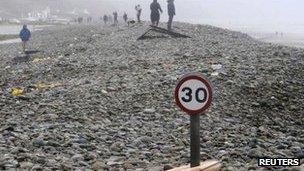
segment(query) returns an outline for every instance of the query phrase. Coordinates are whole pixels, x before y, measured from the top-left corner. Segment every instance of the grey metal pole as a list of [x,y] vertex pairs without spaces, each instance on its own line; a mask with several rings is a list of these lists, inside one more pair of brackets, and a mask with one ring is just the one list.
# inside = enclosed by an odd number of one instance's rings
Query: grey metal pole
[[197,115],[191,115],[190,118],[190,144],[191,158],[191,162],[190,166],[193,167],[199,166],[200,164],[200,136],[199,132],[200,126],[200,116],[199,114]]

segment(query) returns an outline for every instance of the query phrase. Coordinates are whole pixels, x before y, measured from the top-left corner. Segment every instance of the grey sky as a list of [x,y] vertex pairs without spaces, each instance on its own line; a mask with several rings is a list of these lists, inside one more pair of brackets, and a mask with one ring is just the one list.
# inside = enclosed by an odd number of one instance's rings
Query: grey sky
[[[286,25],[300,25],[304,26],[304,0],[175,0],[177,11],[176,20],[196,23],[215,24],[213,25],[232,26],[265,27],[283,27]],[[107,4],[106,11],[118,10],[120,12],[127,11],[131,16],[134,15],[134,6],[137,4],[141,4],[144,10],[143,15],[145,19],[149,19],[149,5],[152,0],[104,0],[103,3]],[[166,10],[166,0],[158,0],[165,11],[161,18],[163,21],[167,21]],[[93,1],[95,0],[82,0],[86,2]],[[99,1],[101,6],[101,2]]]
[[[261,27],[269,29],[267,30],[276,29],[282,30],[291,29],[297,29],[298,25],[303,31],[304,23],[304,0],[175,0],[176,8],[177,11],[176,20],[194,23],[210,24],[219,26],[236,27],[249,27],[253,28]],[[150,11],[149,6],[152,0],[0,0],[0,6],[7,5],[6,9],[15,7],[19,10],[24,10],[33,6],[36,4],[41,8],[46,8],[43,6],[50,6],[54,8],[58,7],[66,11],[71,11],[76,8],[80,10],[86,8],[95,16],[99,16],[106,13],[111,14],[114,10],[118,11],[121,16],[124,11],[128,13],[130,18],[135,18],[134,6],[137,4],[141,4],[143,9],[143,18],[149,20]],[[167,20],[166,9],[166,0],[158,0],[164,10],[164,13],[161,17],[162,22]],[[293,28],[289,27],[291,25],[295,26]]]
[[[261,29],[267,31],[275,30],[293,32],[304,32],[303,28],[304,26],[304,0],[175,0],[177,12],[176,20],[194,23],[213,24],[211,25],[223,26],[231,28],[247,27],[250,29]],[[149,7],[150,1],[146,0],[108,0],[111,9],[116,9],[120,11],[126,10],[132,14],[134,5],[138,3],[143,5],[144,10],[143,14],[145,19],[149,19]],[[165,11],[161,18],[163,22],[167,20],[166,9],[166,0],[158,0]]]

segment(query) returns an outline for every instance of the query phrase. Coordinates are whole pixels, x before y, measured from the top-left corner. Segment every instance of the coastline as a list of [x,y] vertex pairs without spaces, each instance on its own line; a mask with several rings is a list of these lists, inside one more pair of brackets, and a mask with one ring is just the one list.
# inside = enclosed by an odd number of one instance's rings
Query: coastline
[[[304,34],[300,33],[285,32],[284,31],[283,36],[277,35],[274,33],[268,31],[262,31],[262,29],[258,29],[256,30],[261,30],[255,32],[250,29],[245,29],[242,27],[231,27],[215,25],[203,24],[193,24],[196,25],[207,25],[220,28],[223,29],[229,29],[227,30],[241,32],[250,36],[258,40],[263,42],[292,47],[299,48],[304,48]],[[15,43],[16,43],[20,42],[16,40],[16,36],[12,36],[12,38],[10,38],[11,35],[15,35],[19,30],[20,24],[7,24],[3,25],[0,25],[0,44]],[[30,25],[30,29],[34,31],[40,31],[44,29],[42,28],[49,27],[53,26],[55,25],[45,24],[43,25],[40,24],[36,25]],[[1,26],[15,27],[12,29],[8,32],[1,32]],[[193,23],[181,22],[175,22],[178,23],[191,24]],[[1,36],[3,37],[1,41]],[[62,23],[61,26],[63,26]],[[18,27],[18,29],[15,28]]]
[[[0,167],[27,170],[34,168],[42,170],[75,170],[79,169],[106,170],[116,169],[135,170],[162,170],[164,165],[180,166],[189,162],[189,117],[177,109],[172,98],[173,88],[180,77],[186,73],[195,71],[203,73],[213,85],[215,92],[213,104],[209,111],[202,117],[201,138],[202,160],[214,158],[222,161],[225,170],[247,170],[258,169],[256,158],[266,156],[277,157],[302,156],[304,138],[297,135],[304,135],[302,110],[304,110],[303,85],[304,50],[260,42],[247,34],[211,26],[176,23],[174,29],[193,37],[188,39],[170,37],[149,39],[138,41],[137,39],[149,26],[148,22],[131,27],[123,26],[118,27],[95,25],[68,25],[57,27],[48,27],[34,34],[29,45],[30,54],[26,57],[20,54],[21,47],[17,44],[1,45],[0,50],[0,124],[3,131],[0,142],[1,152],[5,158],[0,158]],[[21,96],[15,97],[8,91],[15,87],[20,87],[25,91]],[[211,67],[214,65],[222,66],[218,68]],[[22,156],[23,160],[15,160]],[[160,24],[165,28],[165,23]]]
[[265,42],[272,43],[280,45],[283,45],[291,47],[304,48],[304,35],[295,33],[288,33],[278,34],[278,35],[274,33],[262,33],[264,32],[257,33],[249,32],[248,34],[254,38],[255,38],[258,40]]

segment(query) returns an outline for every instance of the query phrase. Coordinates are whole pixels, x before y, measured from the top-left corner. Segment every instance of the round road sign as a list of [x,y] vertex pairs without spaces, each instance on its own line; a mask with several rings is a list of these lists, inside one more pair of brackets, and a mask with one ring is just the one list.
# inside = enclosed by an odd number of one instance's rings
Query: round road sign
[[175,88],[175,99],[176,103],[182,110],[191,115],[195,115],[203,113],[211,104],[213,92],[210,84],[201,74],[195,73],[194,74],[190,74],[186,75],[179,80]]

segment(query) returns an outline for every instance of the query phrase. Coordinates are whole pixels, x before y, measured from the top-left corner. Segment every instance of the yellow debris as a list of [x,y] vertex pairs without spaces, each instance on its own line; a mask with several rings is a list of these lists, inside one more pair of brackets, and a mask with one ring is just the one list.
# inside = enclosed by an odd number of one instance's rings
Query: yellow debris
[[52,59],[50,57],[44,58],[37,57],[33,59],[32,62],[36,63],[41,62]]
[[35,86],[39,89],[42,89],[53,88],[62,86],[62,84],[58,83],[46,84],[42,82],[40,82]]
[[18,87],[15,87],[11,89],[10,92],[12,95],[16,97],[21,95],[25,92],[24,91],[23,89]]

